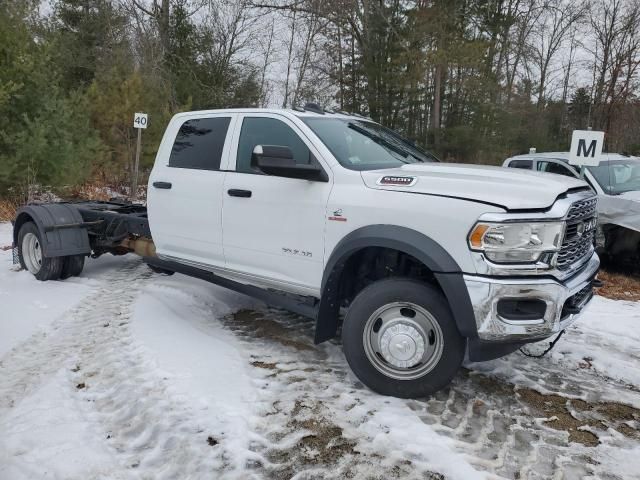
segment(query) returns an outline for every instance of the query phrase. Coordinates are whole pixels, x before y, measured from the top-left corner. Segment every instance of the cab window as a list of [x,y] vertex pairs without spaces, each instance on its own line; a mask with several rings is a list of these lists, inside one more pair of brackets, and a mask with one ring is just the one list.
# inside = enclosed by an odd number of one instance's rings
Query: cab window
[[283,122],[274,118],[256,117],[246,117],[243,121],[239,141],[236,165],[236,172],[253,173],[260,173],[251,167],[251,159],[253,151],[256,145],[270,145],[285,146],[290,148],[293,154],[294,160],[297,164],[310,164],[312,161],[312,155],[309,149],[297,134],[287,125]]
[[181,125],[173,145],[169,160],[169,167],[205,170],[219,170],[221,161],[222,153],[230,120],[230,117],[214,117],[212,118],[200,118],[187,120]]
[[574,178],[577,176],[566,166],[556,162],[548,161],[538,161],[537,167],[538,171],[540,171],[562,175]]

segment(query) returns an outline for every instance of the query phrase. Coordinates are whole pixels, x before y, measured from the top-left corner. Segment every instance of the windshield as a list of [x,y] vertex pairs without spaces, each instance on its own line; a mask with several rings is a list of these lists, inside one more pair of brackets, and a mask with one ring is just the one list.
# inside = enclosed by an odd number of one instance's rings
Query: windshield
[[616,195],[631,191],[640,191],[640,159],[628,159],[603,162],[598,166],[594,167],[587,167],[606,194]]
[[431,154],[420,149],[393,131],[373,122],[361,120],[338,118],[323,118],[311,117],[302,119],[315,133],[344,167],[355,170],[370,170],[397,167],[407,163],[428,162],[438,162],[437,158]]

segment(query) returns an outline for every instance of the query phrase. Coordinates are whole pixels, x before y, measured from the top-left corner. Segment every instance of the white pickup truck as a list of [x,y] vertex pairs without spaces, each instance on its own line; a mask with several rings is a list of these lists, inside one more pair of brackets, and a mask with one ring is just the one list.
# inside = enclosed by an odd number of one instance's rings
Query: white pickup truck
[[85,256],[138,252],[155,271],[182,273],[231,288],[316,319],[315,342],[335,338],[340,328],[345,356],[354,373],[366,385],[380,393],[402,397],[424,396],[445,387],[455,376],[466,354],[473,361],[493,359],[561,331],[579,316],[592,297],[599,261],[593,246],[597,200],[587,185],[578,179],[503,168],[441,163],[397,134],[368,119],[309,106],[300,110],[236,109],[179,113],[168,124],[148,183],[148,207],[112,202],[89,202],[28,205],[20,209],[14,223],[14,242],[21,265],[43,281],[80,274]]

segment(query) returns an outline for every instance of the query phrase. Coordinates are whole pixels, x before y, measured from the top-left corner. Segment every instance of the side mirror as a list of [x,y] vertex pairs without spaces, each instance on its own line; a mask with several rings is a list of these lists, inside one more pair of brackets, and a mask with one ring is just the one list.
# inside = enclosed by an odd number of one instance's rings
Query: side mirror
[[271,175],[289,178],[303,179],[315,181],[328,182],[328,177],[319,165],[315,164],[296,164],[291,150],[288,146],[266,145],[256,145],[252,153],[251,164],[252,167],[266,174]]

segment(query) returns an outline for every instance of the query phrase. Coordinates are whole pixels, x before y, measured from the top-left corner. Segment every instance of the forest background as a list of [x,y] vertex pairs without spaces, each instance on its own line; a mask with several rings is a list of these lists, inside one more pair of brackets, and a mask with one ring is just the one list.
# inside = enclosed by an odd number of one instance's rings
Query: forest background
[[144,131],[141,164],[143,174],[150,169],[167,121],[178,111],[243,106],[291,107],[313,101],[326,107],[365,115],[398,131],[446,161],[499,164],[508,156],[536,147],[538,151],[567,150],[572,130],[590,128],[605,131],[607,151],[640,154],[640,2],[636,0],[416,0],[55,0],[0,0],[0,198],[23,199],[31,185],[43,185],[52,191],[73,190],[87,184],[127,185],[134,165],[136,136],[132,115],[138,111],[149,113],[149,128]]

